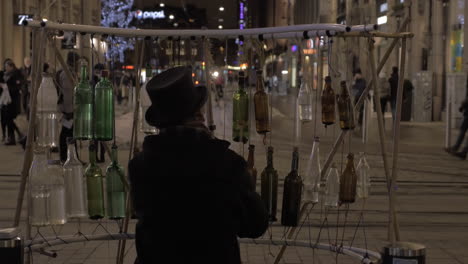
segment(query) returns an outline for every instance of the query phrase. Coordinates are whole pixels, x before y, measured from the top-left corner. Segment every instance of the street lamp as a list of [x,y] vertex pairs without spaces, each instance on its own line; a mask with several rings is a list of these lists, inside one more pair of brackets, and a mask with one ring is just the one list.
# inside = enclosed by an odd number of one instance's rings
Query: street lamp
[[219,24],[218,29],[223,29],[223,27],[224,26],[220,25]]
[[160,7],[164,7],[165,5],[162,1],[160,4]]
[[172,20],[174,19],[174,15],[170,14],[172,15],[169,15],[169,19]]
[[222,6],[220,6],[219,9],[219,11],[222,11],[220,12],[224,11],[224,7]]

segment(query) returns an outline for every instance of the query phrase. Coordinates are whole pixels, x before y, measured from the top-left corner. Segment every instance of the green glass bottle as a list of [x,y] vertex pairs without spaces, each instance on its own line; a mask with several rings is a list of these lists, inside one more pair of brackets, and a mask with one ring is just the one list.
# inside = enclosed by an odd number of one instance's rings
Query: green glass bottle
[[112,148],[112,160],[109,166],[106,171],[107,200],[107,214],[110,219],[120,219],[125,217],[125,206],[126,194],[125,190],[124,181],[125,174],[123,168],[119,165],[118,160],[118,148],[114,145]]
[[302,195],[302,191],[303,183],[301,178],[298,173],[299,164],[299,160],[298,147],[294,147],[293,153],[292,164],[291,172],[287,176],[284,181],[283,201],[282,206],[282,213],[281,224],[284,226],[297,226],[299,221],[300,211],[300,207]]
[[113,105],[113,88],[112,83],[108,80],[109,73],[107,70],[103,70],[101,80],[97,84],[95,90],[95,119],[94,139],[101,141],[109,141],[113,139],[114,108]]
[[91,87],[88,80],[87,71],[87,67],[84,62],[81,67],[81,74],[80,81],[75,88],[74,93],[74,124],[73,133],[75,139],[86,140],[92,139],[93,135],[92,131],[93,109],[93,95]]
[[246,80],[244,72],[240,71],[238,79],[238,90],[234,93],[233,98],[233,141],[247,143],[249,135],[249,100],[245,85],[246,85]]
[[268,147],[267,162],[267,166],[263,171],[261,175],[261,197],[267,210],[269,214],[269,221],[276,221],[277,202],[278,182],[278,172],[274,169],[273,164],[273,147]]
[[88,211],[90,219],[102,219],[105,215],[103,181],[104,181],[104,177],[100,168],[96,163],[96,147],[93,143],[89,147],[89,155],[90,163],[86,169],[85,174],[87,185]]

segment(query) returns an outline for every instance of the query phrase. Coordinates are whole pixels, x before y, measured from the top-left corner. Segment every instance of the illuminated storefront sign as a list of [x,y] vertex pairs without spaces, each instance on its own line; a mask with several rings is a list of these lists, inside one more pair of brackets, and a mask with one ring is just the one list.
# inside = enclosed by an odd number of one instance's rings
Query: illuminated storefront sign
[[155,20],[158,19],[162,19],[166,18],[166,16],[164,12],[164,10],[158,11],[148,11],[136,10],[135,13],[135,17],[140,20],[143,19],[151,19]]
[[23,22],[26,21],[34,19],[32,14],[14,14],[13,19],[14,17],[14,24],[17,25],[23,25]]

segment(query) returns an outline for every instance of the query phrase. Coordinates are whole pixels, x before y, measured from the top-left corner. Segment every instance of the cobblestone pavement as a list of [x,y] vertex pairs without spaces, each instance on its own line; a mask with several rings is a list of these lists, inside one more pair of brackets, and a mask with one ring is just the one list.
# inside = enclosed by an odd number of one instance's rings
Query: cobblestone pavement
[[[466,190],[468,186],[468,163],[443,152],[444,132],[443,123],[404,123],[402,125],[399,161],[398,208],[402,240],[422,243],[427,246],[427,264],[455,264],[468,263],[467,243],[468,207],[466,200]],[[325,213],[319,205],[315,206],[304,220],[300,231],[295,239],[315,243],[320,233],[319,242],[358,247],[378,251],[387,243],[387,215],[388,203],[383,166],[374,116],[370,122],[369,142],[366,147],[362,144],[357,132],[351,134],[337,154],[335,160],[340,169],[343,158],[349,150],[353,152],[366,151],[372,171],[372,189],[371,196],[362,210],[363,203],[359,200],[347,210],[343,208],[331,210],[327,215],[328,223],[324,224]],[[0,146],[0,227],[10,226],[13,220],[23,154],[19,146]],[[274,108],[272,144],[275,148],[275,166],[280,174],[279,206],[281,206],[282,183],[290,168],[292,144],[293,122],[291,112],[293,103],[289,97],[280,97],[273,101]],[[34,263],[115,263],[117,241],[95,241],[56,246],[50,249],[58,251],[58,258],[51,258],[37,254],[33,255]],[[337,256],[333,252],[300,247],[288,247],[281,263],[360,263],[360,261],[346,256]],[[301,160],[300,165],[302,173],[305,168],[312,142],[314,131],[321,137],[321,149],[322,163],[331,147],[333,135],[338,135],[338,130],[330,127],[326,130],[318,123],[316,131],[312,122],[303,125],[300,149]],[[85,234],[113,232],[118,232],[118,224],[104,219],[99,226],[97,222],[85,220],[80,223],[71,222],[55,230],[60,236],[77,234],[78,230]],[[270,245],[241,244],[241,252],[243,263],[253,264],[262,263],[272,263],[279,250],[280,246]],[[120,162],[126,163],[128,156],[128,142],[130,127],[131,114],[121,111],[117,123],[118,141],[122,147],[120,154]],[[217,136],[221,138],[230,136],[230,126],[223,126],[223,119],[230,120],[230,105],[226,104],[226,112],[221,104],[214,107],[217,126]],[[254,136],[250,142],[256,145],[256,166],[259,172],[266,166],[265,150],[262,146],[262,138]],[[270,236],[280,239],[284,237],[285,229],[275,223],[263,237],[268,240]],[[387,115],[385,132],[390,162],[392,145],[391,120]],[[133,263],[135,252],[133,241],[128,241],[126,263]],[[54,231],[47,227],[40,230],[41,235],[55,237]],[[233,143],[232,148],[241,154],[247,155],[247,149]],[[24,129],[25,121],[20,117],[19,122]],[[365,218],[359,223],[361,211]],[[32,230],[33,237],[37,235],[37,230]],[[134,221],[129,230],[134,231]],[[85,149],[84,145],[81,152],[85,154]],[[24,221],[21,227],[25,230]],[[453,130],[454,137],[457,131]]]

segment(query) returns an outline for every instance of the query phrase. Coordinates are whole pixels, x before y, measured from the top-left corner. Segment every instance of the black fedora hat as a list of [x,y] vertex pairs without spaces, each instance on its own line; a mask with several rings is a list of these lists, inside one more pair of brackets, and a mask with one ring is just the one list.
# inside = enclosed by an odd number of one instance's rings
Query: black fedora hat
[[206,87],[202,86],[194,86],[192,79],[192,73],[190,68],[180,66],[169,69],[154,77],[147,83],[146,88],[152,104],[146,112],[145,117],[146,121],[151,125],[157,127],[166,127],[180,124],[190,117],[204,105],[208,97]]

